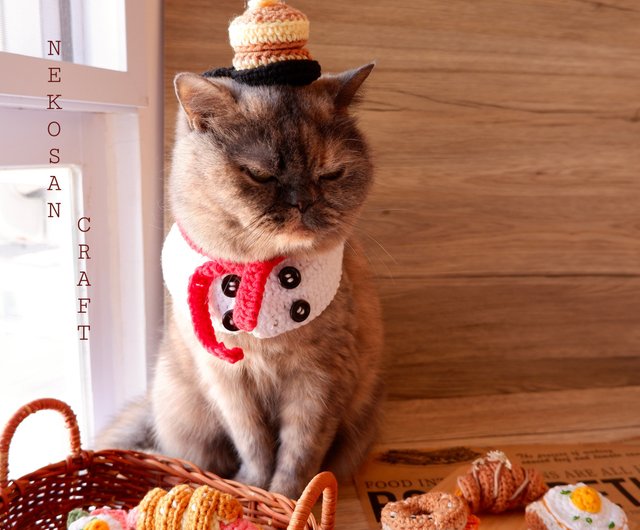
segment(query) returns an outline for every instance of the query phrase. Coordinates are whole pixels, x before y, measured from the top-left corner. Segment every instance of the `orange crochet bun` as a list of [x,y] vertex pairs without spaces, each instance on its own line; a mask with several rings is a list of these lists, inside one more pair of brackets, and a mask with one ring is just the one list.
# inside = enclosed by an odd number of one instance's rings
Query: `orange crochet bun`
[[499,513],[518,508],[522,508],[541,497],[548,489],[541,474],[535,469],[525,469],[516,464],[512,464],[502,451],[490,451],[486,456],[473,462],[470,471],[465,475],[458,477],[457,482],[460,494],[467,502],[472,513]]

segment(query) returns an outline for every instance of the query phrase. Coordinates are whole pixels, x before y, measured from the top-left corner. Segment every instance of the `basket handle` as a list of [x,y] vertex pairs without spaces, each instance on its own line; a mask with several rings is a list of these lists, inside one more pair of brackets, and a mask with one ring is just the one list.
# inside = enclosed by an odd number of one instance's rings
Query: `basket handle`
[[323,495],[320,528],[322,530],[333,530],[335,523],[335,519],[337,499],[337,481],[332,472],[321,472],[312,479],[305,489],[297,502],[287,530],[304,530],[312,509],[321,494]]
[[71,456],[75,457],[80,455],[81,449],[80,433],[76,417],[71,408],[65,403],[59,400],[51,398],[43,398],[31,402],[21,407],[11,418],[7,423],[3,431],[0,440],[0,488],[6,488],[9,482],[8,453],[10,444],[17,428],[21,422],[33,413],[43,410],[53,410],[59,412],[64,416],[66,427],[69,432],[71,451]]

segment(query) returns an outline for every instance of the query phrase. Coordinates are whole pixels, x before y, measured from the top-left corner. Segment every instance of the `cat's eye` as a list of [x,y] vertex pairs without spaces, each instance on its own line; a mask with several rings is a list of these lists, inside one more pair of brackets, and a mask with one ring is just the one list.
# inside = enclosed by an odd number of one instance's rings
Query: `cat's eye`
[[337,180],[343,176],[344,174],[344,168],[343,170],[342,168],[335,171],[330,172],[322,174],[319,177],[320,180],[324,180],[331,181]]
[[268,173],[253,170],[246,167],[241,167],[242,171],[253,180],[259,183],[266,183],[275,180],[274,176]]

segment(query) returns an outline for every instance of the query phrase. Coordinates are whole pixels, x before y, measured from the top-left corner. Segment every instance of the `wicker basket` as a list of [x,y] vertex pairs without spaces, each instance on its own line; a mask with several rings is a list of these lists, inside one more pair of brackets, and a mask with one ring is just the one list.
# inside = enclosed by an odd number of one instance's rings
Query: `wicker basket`
[[[196,486],[206,484],[236,497],[242,504],[245,517],[258,524],[280,529],[296,530],[311,529],[331,530],[334,526],[337,491],[336,478],[329,472],[320,473],[309,484],[297,502],[280,495],[221,478],[183,460],[131,451],[118,450],[82,451],[79,430],[75,415],[68,405],[55,399],[40,399],[24,406],[8,421],[0,440],[0,530],[65,529],[67,513],[74,508],[105,505],[130,509],[136,505],[152,487],[170,488],[177,484],[186,483]],[[16,428],[30,414],[44,409],[58,411],[64,416],[70,437],[71,454],[64,461],[44,467],[16,480],[8,480],[8,450]],[[323,498],[321,521],[319,525],[310,511],[322,493]]]

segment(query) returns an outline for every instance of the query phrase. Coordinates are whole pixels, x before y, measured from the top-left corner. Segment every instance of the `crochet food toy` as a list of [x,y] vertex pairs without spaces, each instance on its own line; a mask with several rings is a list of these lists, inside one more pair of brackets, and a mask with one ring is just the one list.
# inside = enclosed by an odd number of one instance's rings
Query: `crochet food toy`
[[137,508],[136,530],[206,530],[218,528],[233,530],[243,528],[255,528],[250,522],[242,520],[242,507],[239,501],[232,496],[218,491],[208,486],[200,486],[196,490],[187,485],[178,485],[168,492],[159,488],[152,489],[143,499]]
[[320,77],[321,71],[319,63],[313,59],[305,47],[309,37],[309,21],[303,13],[285,4],[284,0],[249,0],[246,12],[232,21],[229,27],[229,41],[235,53],[231,68],[220,68],[209,71],[205,75],[213,77],[229,77],[239,82],[251,85],[287,85],[296,86],[309,84]]
[[122,509],[100,508],[90,512],[80,509],[72,510],[69,514],[67,520],[67,530],[128,530],[135,527],[135,522],[127,511]]
[[201,486],[195,489],[188,485],[177,485],[168,492],[160,488],[155,488],[148,492],[138,506],[130,511],[102,508],[87,512],[83,510],[74,510],[68,515],[67,530],[259,530],[254,524],[243,518],[242,506],[239,501],[232,496],[218,491],[208,486]]
[[525,518],[528,530],[629,530],[627,517],[623,510],[594,489],[582,483],[577,484],[558,486],[551,489],[539,500],[526,507]]
[[[164,279],[174,301],[174,307],[190,319],[196,336],[206,351],[232,364],[245,357],[240,347],[227,347],[224,343],[224,335],[248,333],[258,338],[270,338],[307,324],[320,315],[329,305],[338,291],[342,274],[344,245],[312,256],[295,258],[282,256],[266,261],[239,263],[208,254],[195,244],[177,221],[166,238],[162,254],[162,266]],[[321,76],[320,64],[312,58],[306,47],[309,36],[309,21],[303,13],[279,0],[250,0],[246,11],[229,25],[229,40],[234,51],[233,66],[210,70],[202,75],[211,78],[231,78],[237,82],[254,86],[298,86],[310,84]]]
[[541,497],[548,489],[541,474],[533,469],[525,469],[516,464],[512,464],[503,451],[490,451],[487,455],[474,461],[469,472],[465,475],[458,477],[457,482],[460,495],[466,500],[472,513],[499,513],[522,507]]
[[480,521],[477,517],[470,515],[467,507],[462,499],[448,493],[440,492],[430,492],[425,494],[414,496],[402,501],[387,503],[381,513],[382,530],[477,530]]

